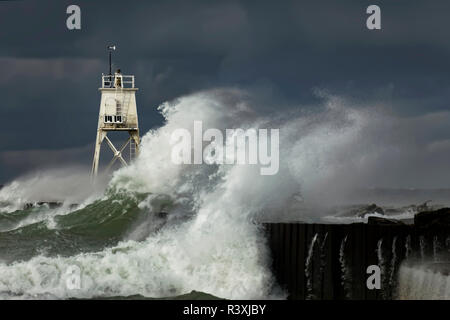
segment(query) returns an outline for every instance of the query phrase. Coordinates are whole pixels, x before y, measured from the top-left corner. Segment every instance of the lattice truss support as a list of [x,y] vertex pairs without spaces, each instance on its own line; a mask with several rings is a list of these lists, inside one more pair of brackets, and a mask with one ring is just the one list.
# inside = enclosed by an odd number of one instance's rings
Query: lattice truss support
[[103,130],[99,130],[97,134],[94,156],[93,164],[91,173],[93,177],[97,177],[99,163],[101,146],[104,140],[105,140],[108,145],[113,153],[113,157],[108,165],[105,169],[107,173],[118,159],[121,162],[122,166],[127,166],[128,164],[126,160],[124,159],[122,154],[127,146],[130,145],[130,161],[138,154],[139,150],[139,131],[128,131],[129,137],[125,143],[118,149],[114,145],[111,140],[107,136],[107,131]]

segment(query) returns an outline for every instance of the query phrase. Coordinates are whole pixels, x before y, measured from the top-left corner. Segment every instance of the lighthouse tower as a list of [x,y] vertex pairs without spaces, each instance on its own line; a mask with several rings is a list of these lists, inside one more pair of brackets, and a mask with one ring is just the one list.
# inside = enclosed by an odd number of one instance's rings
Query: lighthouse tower
[[[126,147],[129,146],[130,161],[136,156],[139,151],[139,145],[140,141],[138,123],[137,109],[135,95],[136,92],[134,75],[122,75],[121,71],[117,70],[113,76],[111,73],[111,58],[110,61],[110,75],[102,75],[102,84],[100,89],[101,95],[100,108],[96,141],[91,175],[95,178],[98,174],[101,145],[105,140],[113,153],[113,157],[107,168],[107,171],[118,159],[124,167],[128,164],[122,155]],[[111,131],[120,131],[128,133],[128,139],[120,148],[116,148],[107,135]]]

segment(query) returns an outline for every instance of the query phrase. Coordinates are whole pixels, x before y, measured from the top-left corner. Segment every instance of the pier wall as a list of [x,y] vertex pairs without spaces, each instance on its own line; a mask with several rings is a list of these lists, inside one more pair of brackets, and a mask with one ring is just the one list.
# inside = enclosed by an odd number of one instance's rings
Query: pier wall
[[[278,282],[288,293],[288,299],[366,299],[370,300],[395,298],[397,285],[397,273],[402,262],[415,260],[432,261],[443,259],[447,259],[450,246],[450,230],[448,226],[435,225],[426,227],[414,225],[394,224],[316,224],[294,223],[266,223],[264,225],[272,257],[272,268]],[[367,279],[370,275],[366,272],[368,265],[379,265],[381,272],[381,289],[368,290],[366,283]]]

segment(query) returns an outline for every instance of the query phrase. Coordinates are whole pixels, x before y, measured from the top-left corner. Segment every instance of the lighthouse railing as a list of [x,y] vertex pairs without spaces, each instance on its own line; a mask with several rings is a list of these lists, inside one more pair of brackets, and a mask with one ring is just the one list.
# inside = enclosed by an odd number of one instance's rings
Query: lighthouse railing
[[[135,80],[134,75],[121,75],[121,87],[124,88],[134,88],[135,86]],[[102,88],[115,88],[115,76],[113,75],[102,75]]]

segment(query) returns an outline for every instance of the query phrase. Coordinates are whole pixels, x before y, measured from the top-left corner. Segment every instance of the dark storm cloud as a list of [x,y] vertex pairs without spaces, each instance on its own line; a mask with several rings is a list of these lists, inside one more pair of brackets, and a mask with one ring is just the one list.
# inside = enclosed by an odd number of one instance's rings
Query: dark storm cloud
[[[21,174],[35,170],[42,170],[52,168],[52,169],[64,166],[77,165],[85,159],[85,154],[91,152],[91,146],[86,146],[77,148],[50,150],[44,149],[30,150],[10,151],[0,152],[0,163],[8,168],[10,174],[15,175]],[[89,172],[87,168],[85,172]]]
[[[314,87],[355,100],[388,104],[395,113],[407,118],[449,109],[450,95],[450,40],[447,23],[450,1],[377,1],[382,10],[382,31],[370,31],[365,28],[366,10],[371,1],[180,1],[0,1],[0,120],[1,182],[25,170],[40,165],[45,157],[35,157],[27,150],[41,150],[51,158],[54,150],[79,148],[93,142],[98,113],[100,73],[107,72],[106,44],[116,44],[118,48],[114,55],[114,63],[125,72],[135,74],[140,91],[137,97],[142,132],[160,124],[162,119],[155,110],[160,103],[197,90],[223,86],[236,86],[262,92],[278,102],[273,106],[312,104],[315,100]],[[69,4],[79,4],[82,15],[82,30],[70,31],[66,28],[66,9]],[[18,169],[13,167],[10,159],[14,151],[29,159]],[[439,137],[428,137],[430,141],[450,139],[450,130],[439,130]],[[91,154],[87,151],[85,157],[73,156],[85,164],[90,164]]]

